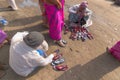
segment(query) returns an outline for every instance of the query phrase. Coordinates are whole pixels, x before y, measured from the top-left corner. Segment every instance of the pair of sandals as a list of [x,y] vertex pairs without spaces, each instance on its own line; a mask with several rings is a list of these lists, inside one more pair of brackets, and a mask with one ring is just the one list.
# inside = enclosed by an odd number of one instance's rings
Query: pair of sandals
[[66,41],[61,39],[61,40],[56,41],[55,43],[59,45],[61,47],[65,47],[67,43]]
[[61,53],[57,52],[56,53],[57,55],[53,57],[53,60],[51,64],[53,66],[63,63],[65,61]]
[[62,54],[59,53],[59,50],[54,51],[57,53],[56,57],[55,55],[51,64],[52,65],[54,70],[60,71],[64,71],[68,69],[67,65],[58,65],[64,62],[65,61],[62,55]]

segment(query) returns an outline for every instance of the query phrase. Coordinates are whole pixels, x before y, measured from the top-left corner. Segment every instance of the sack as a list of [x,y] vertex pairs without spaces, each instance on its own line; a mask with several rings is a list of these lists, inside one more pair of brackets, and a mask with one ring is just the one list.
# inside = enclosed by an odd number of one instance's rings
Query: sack
[[4,31],[0,29],[0,44],[6,39],[7,35]]
[[110,50],[110,52],[116,59],[120,60],[120,41],[118,41]]

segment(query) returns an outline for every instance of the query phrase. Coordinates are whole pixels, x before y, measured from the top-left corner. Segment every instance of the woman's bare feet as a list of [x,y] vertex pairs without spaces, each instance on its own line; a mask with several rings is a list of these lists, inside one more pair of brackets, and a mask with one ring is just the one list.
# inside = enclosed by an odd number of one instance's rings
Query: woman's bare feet
[[64,40],[60,40],[55,42],[61,47],[65,47],[66,46],[63,41]]

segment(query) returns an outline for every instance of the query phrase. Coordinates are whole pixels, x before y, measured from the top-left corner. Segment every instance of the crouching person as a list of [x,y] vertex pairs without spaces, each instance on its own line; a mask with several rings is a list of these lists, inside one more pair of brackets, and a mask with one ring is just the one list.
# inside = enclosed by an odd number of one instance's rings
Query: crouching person
[[78,27],[79,25],[82,26],[84,25],[84,27],[88,27],[88,26],[92,25],[92,21],[91,18],[92,12],[88,7],[88,2],[86,1],[84,1],[79,4],[73,5],[73,6],[69,8],[69,21],[71,26],[75,26],[77,24]]
[[11,40],[10,52],[10,56],[9,60],[10,58],[9,62],[10,66],[17,74],[25,77],[29,75],[36,67],[40,66],[44,66],[52,62],[52,58],[57,54],[55,53],[51,54],[47,57],[45,53],[45,51],[49,50],[48,49],[48,45],[44,38],[44,36],[38,32],[32,31],[34,32],[17,32],[13,37]]

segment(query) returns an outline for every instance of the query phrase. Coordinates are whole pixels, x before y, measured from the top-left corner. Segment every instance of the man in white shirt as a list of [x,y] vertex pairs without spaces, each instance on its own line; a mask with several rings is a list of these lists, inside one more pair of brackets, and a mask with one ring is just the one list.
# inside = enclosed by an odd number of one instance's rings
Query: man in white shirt
[[37,51],[38,50],[42,50],[40,51],[44,52],[48,50],[48,45],[46,41],[44,40],[44,36],[38,32],[32,31],[34,32],[17,32],[13,37],[11,40],[10,53],[9,63],[12,69],[19,75],[24,76],[24,77],[29,75],[36,67],[40,66],[44,66],[52,62],[53,57],[57,54],[56,53],[52,54],[51,54],[47,57],[46,58],[42,55],[44,54],[43,52],[41,56],[41,52]]

